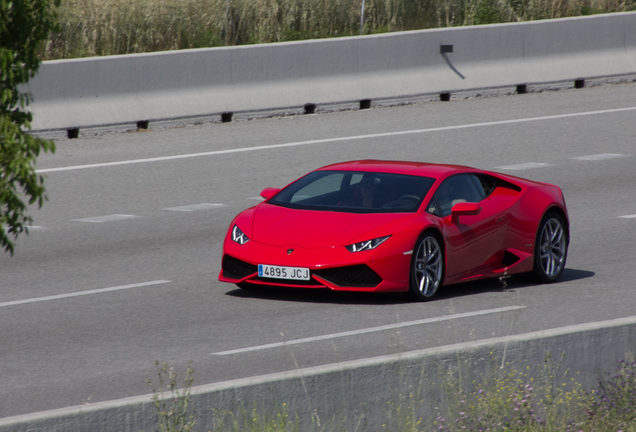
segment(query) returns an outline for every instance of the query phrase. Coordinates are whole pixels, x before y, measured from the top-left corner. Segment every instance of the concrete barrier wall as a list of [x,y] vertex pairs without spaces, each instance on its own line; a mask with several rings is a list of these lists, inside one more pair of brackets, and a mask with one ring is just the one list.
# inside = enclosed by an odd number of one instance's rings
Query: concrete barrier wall
[[[193,403],[197,408],[197,430],[208,431],[215,428],[214,409],[228,410],[235,413],[241,404],[249,411],[256,406],[261,412],[273,412],[285,402],[291,414],[297,413],[306,426],[312,422],[338,426],[325,430],[344,430],[380,431],[387,421],[389,409],[395,419],[398,406],[414,402],[418,412],[427,422],[434,415],[433,407],[442,407],[450,401],[444,387],[461,369],[464,382],[471,382],[498,370],[502,364],[508,365],[505,370],[525,371],[526,366],[533,368],[544,363],[547,352],[552,354],[552,365],[558,365],[559,384],[573,377],[586,389],[593,389],[604,372],[614,371],[617,361],[634,352],[636,339],[636,316],[626,318],[472,342],[292,371],[201,386],[193,388]],[[47,432],[155,431],[157,414],[150,395],[104,402],[8,418],[0,419],[0,432]]]
[[[567,19],[407,32],[367,36],[261,45],[190,50],[144,54],[43,62],[39,73],[23,90],[33,94],[34,131],[61,130],[116,125],[133,125],[138,121],[158,121],[209,118],[228,112],[248,116],[294,112],[301,112],[306,102],[320,106],[355,105],[365,98],[375,103],[429,96],[437,99],[441,92],[461,92],[511,88],[519,84],[538,85],[557,83],[572,87],[575,79],[636,77],[636,12]],[[453,45],[453,53],[440,54],[440,45]]]

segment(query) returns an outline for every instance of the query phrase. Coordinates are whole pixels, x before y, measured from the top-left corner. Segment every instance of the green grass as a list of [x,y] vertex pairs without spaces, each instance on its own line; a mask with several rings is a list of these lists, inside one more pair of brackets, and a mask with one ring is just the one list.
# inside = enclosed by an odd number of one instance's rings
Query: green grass
[[[41,55],[43,60],[148,52],[194,48],[239,45],[357,35],[359,31],[361,0],[63,0],[59,10],[60,32],[51,35]],[[363,34],[371,34],[409,30],[507,22],[515,22],[636,10],[636,0],[366,0]]]
[[585,390],[577,381],[578,373],[561,369],[558,361],[554,361],[548,353],[545,361],[534,369],[528,367],[521,371],[509,366],[503,366],[487,377],[481,376],[472,383],[472,390],[467,392],[453,385],[453,378],[444,384],[450,401],[444,409],[438,410],[438,414],[431,427],[419,429],[440,432],[482,431],[541,432],[571,431],[576,432],[636,432],[636,362],[619,361],[615,370],[600,378],[598,388]]

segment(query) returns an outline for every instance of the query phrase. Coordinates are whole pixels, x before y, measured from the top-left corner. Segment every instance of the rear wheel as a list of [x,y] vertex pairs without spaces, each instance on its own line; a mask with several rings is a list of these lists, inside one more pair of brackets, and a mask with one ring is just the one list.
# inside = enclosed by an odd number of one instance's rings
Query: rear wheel
[[543,219],[539,227],[535,244],[534,268],[533,274],[541,283],[551,283],[557,280],[561,275],[565,267],[568,247],[568,233],[563,218],[558,214],[554,212],[549,212]]
[[409,293],[411,298],[417,301],[425,301],[429,300],[435,296],[442,284],[444,272],[444,257],[442,247],[436,236],[429,232],[422,235],[416,244],[414,249],[411,263],[410,286]]

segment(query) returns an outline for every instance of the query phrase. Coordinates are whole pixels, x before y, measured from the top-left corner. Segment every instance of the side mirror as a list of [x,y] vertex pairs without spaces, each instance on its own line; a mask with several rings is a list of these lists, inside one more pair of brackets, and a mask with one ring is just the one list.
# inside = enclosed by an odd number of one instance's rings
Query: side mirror
[[268,199],[269,199],[278,193],[281,190],[278,188],[267,187],[269,188],[265,188],[260,194],[260,196],[267,200]]
[[480,213],[481,207],[479,203],[462,202],[456,204],[452,207],[451,212],[453,220],[458,221],[460,216],[476,215]]

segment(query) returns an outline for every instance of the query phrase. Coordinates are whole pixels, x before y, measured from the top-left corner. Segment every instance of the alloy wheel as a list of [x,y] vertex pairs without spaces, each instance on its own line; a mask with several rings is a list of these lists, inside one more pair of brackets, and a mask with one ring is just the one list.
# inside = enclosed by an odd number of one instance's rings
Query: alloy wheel
[[422,240],[419,244],[416,253],[414,267],[413,269],[416,287],[421,295],[425,297],[430,297],[434,295],[438,289],[441,283],[443,265],[442,250],[435,236],[429,235]]
[[544,225],[540,237],[539,260],[543,271],[546,276],[550,278],[554,278],[562,271],[565,261],[567,246],[567,241],[563,226],[560,220],[556,218],[550,218]]

